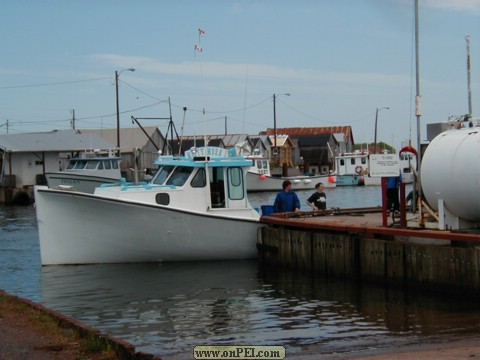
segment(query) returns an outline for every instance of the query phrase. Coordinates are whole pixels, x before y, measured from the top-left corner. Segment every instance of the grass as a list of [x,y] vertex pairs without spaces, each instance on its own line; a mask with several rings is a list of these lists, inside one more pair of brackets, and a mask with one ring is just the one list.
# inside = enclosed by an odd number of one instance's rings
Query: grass
[[34,339],[42,339],[45,344],[32,350],[33,351],[49,351],[57,353],[63,352],[72,354],[72,358],[84,360],[112,360],[117,358],[115,351],[109,343],[103,338],[94,333],[78,329],[75,325],[57,317],[52,313],[46,312],[18,298],[0,292],[0,318],[3,324],[10,326],[14,330],[19,328],[19,341],[21,344],[28,343],[27,337],[31,336]]

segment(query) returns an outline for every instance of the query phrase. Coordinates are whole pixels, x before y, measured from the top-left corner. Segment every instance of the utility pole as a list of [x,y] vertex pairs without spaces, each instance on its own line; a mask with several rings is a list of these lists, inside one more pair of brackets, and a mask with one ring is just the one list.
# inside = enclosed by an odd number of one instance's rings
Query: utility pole
[[72,129],[76,130],[75,129],[75,111],[76,110],[72,109],[72,119],[71,123]]
[[471,70],[470,53],[470,34],[465,37],[467,48],[467,72],[468,92],[468,112],[470,119],[472,115],[472,107],[471,86],[471,79],[470,74]]

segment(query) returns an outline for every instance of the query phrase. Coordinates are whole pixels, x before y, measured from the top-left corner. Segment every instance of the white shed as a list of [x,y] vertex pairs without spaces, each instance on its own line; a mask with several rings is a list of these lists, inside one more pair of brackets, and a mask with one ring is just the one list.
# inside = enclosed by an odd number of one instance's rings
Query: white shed
[[44,172],[59,171],[62,166],[62,154],[72,152],[80,152],[95,149],[113,149],[114,145],[98,136],[81,134],[73,130],[42,133],[0,134],[0,201],[5,203],[16,202],[25,203],[33,198],[33,185],[45,183]]

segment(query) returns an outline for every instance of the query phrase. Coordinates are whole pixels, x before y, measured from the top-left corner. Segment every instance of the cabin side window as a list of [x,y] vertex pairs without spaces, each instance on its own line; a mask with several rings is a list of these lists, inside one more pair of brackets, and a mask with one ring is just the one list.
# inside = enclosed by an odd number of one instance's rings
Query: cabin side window
[[243,172],[240,167],[234,167],[232,168],[228,168],[227,172],[228,184],[228,194],[230,199],[235,200],[240,200],[244,198],[244,193]]
[[355,165],[356,161],[356,159],[352,157],[350,160],[351,160],[351,165]]
[[190,183],[192,187],[197,188],[205,187],[206,185],[206,176],[205,169],[200,167]]
[[340,165],[343,166],[345,165],[345,163],[344,159],[340,159]]
[[109,169],[113,168],[111,166],[111,161],[109,160],[104,160],[103,162],[103,166],[105,169]]
[[366,157],[362,157],[361,160],[361,162],[364,166],[367,162],[367,158]]

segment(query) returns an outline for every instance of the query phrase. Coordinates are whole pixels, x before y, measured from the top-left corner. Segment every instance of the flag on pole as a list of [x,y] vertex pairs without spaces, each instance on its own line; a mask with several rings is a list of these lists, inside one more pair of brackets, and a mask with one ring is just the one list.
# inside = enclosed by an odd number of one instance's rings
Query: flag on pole
[[194,50],[195,55],[196,53],[197,52],[201,52],[199,53],[203,52],[203,48],[199,46],[196,44],[195,43]]
[[200,28],[198,29],[199,37],[199,43],[201,42],[201,38],[205,36],[205,31]]

